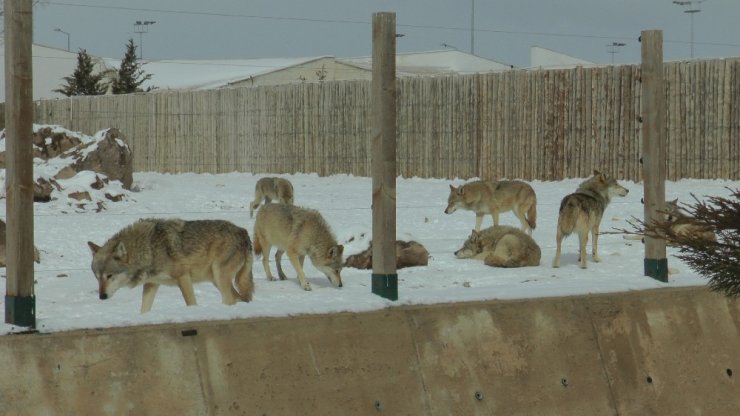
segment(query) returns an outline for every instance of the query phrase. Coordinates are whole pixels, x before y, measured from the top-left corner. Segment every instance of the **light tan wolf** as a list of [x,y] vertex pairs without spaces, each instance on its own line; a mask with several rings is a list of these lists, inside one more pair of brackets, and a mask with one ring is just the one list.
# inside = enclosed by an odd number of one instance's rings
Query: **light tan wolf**
[[666,202],[665,209],[667,217],[667,221],[671,224],[670,228],[673,233],[679,236],[693,236],[702,240],[714,242],[717,241],[716,234],[708,227],[697,222],[696,219],[685,213],[679,206],[678,199]]
[[[251,301],[254,290],[252,271],[252,246],[247,230],[223,220],[205,220],[185,221],[177,219],[143,219],[122,229],[101,246],[88,242],[93,255],[91,267],[99,283],[99,297],[103,300],[110,298],[119,288],[143,285],[141,314],[151,309],[157,290],[161,284],[178,285],[187,305],[196,305],[193,283],[211,281],[220,291],[223,304],[236,304],[237,297],[246,302]],[[238,287],[238,292],[232,285],[234,279]]]
[[[708,227],[699,223],[692,217],[684,212],[679,205],[678,199],[665,202],[665,211],[663,212],[666,224],[670,224],[670,232],[677,236],[693,236],[701,240],[715,242],[716,241],[716,234]],[[644,241],[644,235],[640,234],[629,234],[623,236],[624,239],[631,240],[639,240]],[[665,244],[673,246],[674,244],[668,242]]]
[[480,231],[484,214],[492,215],[494,225],[499,225],[499,214],[511,210],[519,220],[521,224],[521,229],[531,235],[533,230],[536,226],[536,207],[537,201],[535,192],[530,185],[524,182],[515,180],[504,180],[500,181],[476,181],[465,184],[457,188],[451,185],[448,203],[445,213],[449,215],[458,209],[462,209],[474,211],[476,215],[475,231]]
[[599,262],[598,249],[598,238],[600,224],[605,210],[614,196],[626,196],[629,191],[610,176],[595,170],[593,176],[580,184],[575,193],[569,194],[562,199],[559,212],[556,236],[557,245],[555,257],[552,264],[556,268],[560,266],[561,245],[564,238],[576,231],[579,237],[579,259],[581,268],[587,268],[586,255],[586,248],[589,231],[592,237],[592,257],[594,262]]
[[480,231],[472,230],[471,234],[460,249],[455,252],[456,257],[462,259],[472,258],[484,261],[486,265],[494,267],[513,267],[536,266],[540,265],[541,255],[540,248],[531,236],[516,228],[508,226],[493,226]]
[[280,202],[280,203],[292,205],[294,201],[294,191],[291,182],[286,179],[277,177],[266,177],[258,180],[255,187],[255,194],[254,199],[250,205],[250,218],[252,218],[255,210],[259,207],[263,200],[267,203],[269,203],[273,200]]
[[298,279],[302,288],[307,291],[311,290],[311,286],[307,280],[303,268],[305,257],[309,256],[314,266],[325,274],[335,286],[342,287],[341,277],[343,246],[338,244],[329,226],[318,211],[284,204],[266,204],[257,213],[254,230],[255,254],[263,256],[262,261],[268,280],[275,280],[269,268],[269,256],[272,245],[278,247],[275,256],[279,278],[284,281],[287,277],[282,269],[281,262],[282,253],[286,253],[291,263],[298,275]]
[[[423,245],[415,241],[410,241],[396,240],[395,244],[396,268],[398,269],[416,266],[424,266],[428,265],[429,257],[429,253]],[[359,253],[348,256],[345,260],[344,266],[362,269],[372,269],[372,241],[370,241],[369,247],[365,250]]]

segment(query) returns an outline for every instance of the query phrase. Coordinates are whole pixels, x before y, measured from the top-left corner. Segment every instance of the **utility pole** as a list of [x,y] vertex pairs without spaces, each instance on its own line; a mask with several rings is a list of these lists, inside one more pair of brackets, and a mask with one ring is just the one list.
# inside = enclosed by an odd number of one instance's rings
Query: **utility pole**
[[34,241],[33,204],[33,161],[32,144],[33,126],[32,39],[32,0],[4,0],[5,77],[6,97],[5,109],[6,127],[6,215],[7,219],[6,236],[6,271],[5,322],[14,325],[35,328],[36,324],[33,257]]
[[397,120],[396,101],[396,18],[395,13],[382,12],[373,14],[372,35],[372,80],[371,89],[373,117],[371,127],[372,157],[372,270],[371,283],[372,293],[391,300],[398,300],[398,277],[396,269],[396,252],[395,248],[396,234],[396,124]]
[[[642,164],[644,191],[644,224],[651,224],[662,220],[665,209],[665,95],[663,69],[663,34],[661,30],[641,31],[641,74],[643,139],[642,148]],[[668,282],[668,268],[665,239],[644,236],[645,253],[644,264],[644,274],[662,282]]]

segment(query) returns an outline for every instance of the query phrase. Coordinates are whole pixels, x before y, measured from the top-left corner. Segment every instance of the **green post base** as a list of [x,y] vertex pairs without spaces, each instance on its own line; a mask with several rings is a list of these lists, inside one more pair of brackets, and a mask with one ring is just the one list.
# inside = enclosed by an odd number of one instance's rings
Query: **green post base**
[[648,276],[665,283],[669,282],[668,281],[668,263],[666,258],[662,259],[648,259],[644,259],[644,264],[645,276]]
[[393,301],[398,300],[398,274],[372,274],[372,293]]
[[35,296],[17,296],[5,295],[5,323],[13,325],[27,327],[35,329],[36,325],[35,310]]

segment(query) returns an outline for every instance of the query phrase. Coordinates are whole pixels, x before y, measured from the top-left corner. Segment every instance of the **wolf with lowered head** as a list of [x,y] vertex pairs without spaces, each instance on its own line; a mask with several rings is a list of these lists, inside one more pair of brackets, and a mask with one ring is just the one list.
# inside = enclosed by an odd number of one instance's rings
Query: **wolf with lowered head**
[[589,231],[592,237],[592,258],[594,262],[599,262],[598,249],[598,239],[600,224],[605,210],[614,196],[626,196],[629,191],[617,182],[614,178],[595,170],[593,176],[580,184],[576,191],[564,197],[560,205],[556,236],[557,247],[552,267],[560,267],[561,245],[563,239],[574,232],[578,233],[579,241],[579,262],[582,269],[587,268],[586,249]]
[[335,286],[342,287],[341,277],[343,246],[338,244],[328,224],[318,211],[286,204],[266,204],[258,211],[254,228],[255,254],[263,256],[262,262],[268,280],[275,280],[269,268],[269,255],[272,246],[276,246],[277,250],[275,256],[279,278],[283,281],[287,278],[282,268],[281,261],[282,256],[285,252],[298,275],[298,279],[302,288],[307,291],[311,290],[310,284],[307,280],[303,268],[305,257],[309,257],[316,268],[323,272]]
[[[143,286],[141,314],[151,309],[159,285],[178,285],[187,306],[196,304],[193,283],[211,281],[219,290],[224,304],[235,304],[238,298],[246,302],[251,301],[254,290],[252,271],[252,246],[247,230],[223,220],[142,219],[122,229],[101,246],[88,242],[93,255],[91,268],[99,284],[99,296],[101,300],[109,299],[121,287]],[[238,288],[234,289],[234,280]]]
[[258,180],[255,187],[255,194],[254,199],[250,205],[250,218],[252,218],[255,210],[259,207],[262,202],[269,203],[274,200],[280,203],[292,205],[294,201],[294,191],[291,182],[286,179],[277,177],[265,177]]

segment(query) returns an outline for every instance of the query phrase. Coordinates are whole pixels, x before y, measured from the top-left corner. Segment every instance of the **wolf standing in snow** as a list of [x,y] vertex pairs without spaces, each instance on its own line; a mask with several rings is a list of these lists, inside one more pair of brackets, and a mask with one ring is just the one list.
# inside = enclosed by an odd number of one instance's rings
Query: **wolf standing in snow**
[[465,184],[457,188],[451,185],[448,203],[445,213],[450,214],[459,209],[474,211],[476,215],[475,231],[480,231],[484,214],[491,214],[494,225],[499,225],[499,214],[511,210],[519,220],[521,224],[521,229],[531,235],[533,230],[536,226],[536,194],[530,185],[522,181],[512,180],[513,181],[504,180],[500,181],[476,181]]
[[278,247],[275,256],[279,278],[283,281],[287,278],[281,266],[281,257],[285,252],[298,275],[298,279],[302,288],[307,291],[311,290],[311,286],[307,280],[303,268],[305,257],[309,256],[314,266],[324,273],[335,286],[342,287],[341,277],[343,246],[338,244],[327,223],[318,211],[284,204],[266,204],[258,211],[254,228],[255,254],[263,256],[262,261],[265,272],[269,280],[275,280],[269,268],[269,256],[272,245]]
[[[247,230],[223,220],[205,220],[185,221],[177,219],[143,219],[120,230],[101,247],[92,242],[87,242],[93,254],[91,267],[99,284],[99,297],[103,300],[110,298],[119,288],[143,285],[141,314],[151,309],[157,290],[161,284],[178,286],[187,305],[196,305],[193,283],[211,281],[219,290],[224,304],[235,304],[238,298],[246,302],[251,301],[254,290],[252,271],[252,246]],[[238,290],[231,284],[235,280]]]
[[255,194],[254,199],[250,205],[250,218],[252,218],[255,210],[259,207],[263,200],[265,203],[269,203],[273,200],[285,204],[293,205],[294,199],[294,193],[292,183],[286,179],[275,177],[266,177],[258,180],[258,181],[255,187]]
[[614,196],[624,196],[628,195],[628,190],[617,182],[614,178],[595,170],[592,177],[580,184],[575,193],[569,194],[562,199],[559,212],[556,236],[557,245],[555,257],[551,266],[556,268],[560,266],[561,245],[564,238],[576,231],[579,237],[579,259],[581,268],[587,268],[586,253],[586,248],[589,231],[592,237],[592,257],[594,262],[599,262],[598,249],[598,239],[600,224],[605,210]]
[[460,249],[455,252],[456,257],[462,259],[472,258],[484,261],[486,265],[494,267],[514,267],[539,266],[541,257],[541,250],[532,237],[516,228],[508,226],[494,226],[480,231],[472,230],[471,234]]

